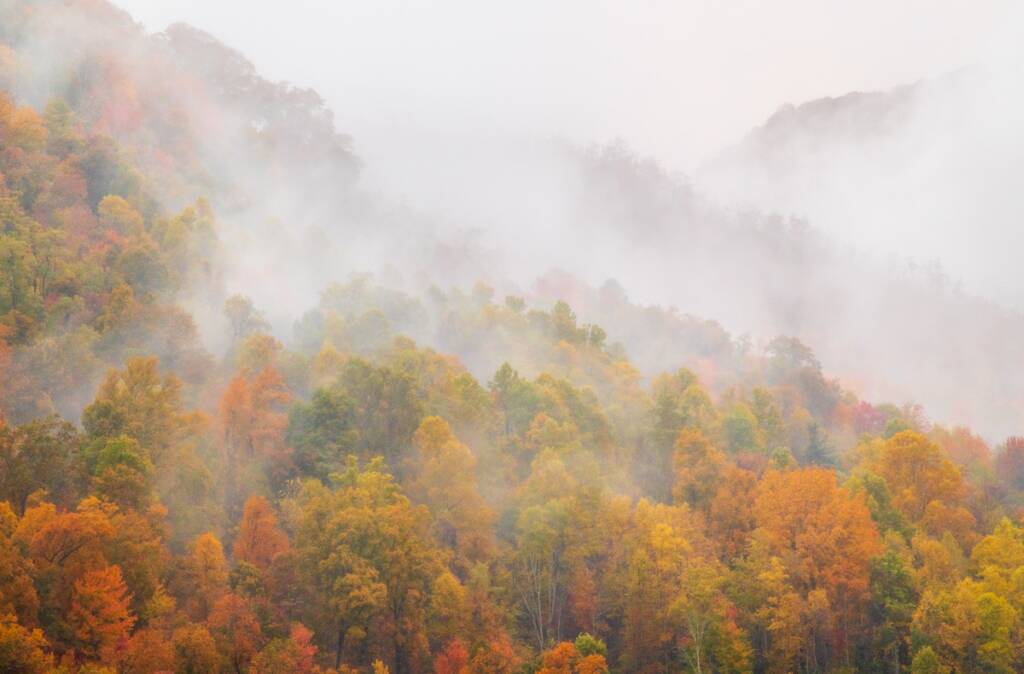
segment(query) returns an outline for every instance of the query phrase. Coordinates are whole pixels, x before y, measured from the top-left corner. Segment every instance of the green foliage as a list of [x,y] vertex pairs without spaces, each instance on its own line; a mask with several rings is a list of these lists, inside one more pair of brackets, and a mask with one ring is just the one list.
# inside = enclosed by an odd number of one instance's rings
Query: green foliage
[[342,469],[345,459],[355,447],[358,437],[355,406],[352,401],[341,389],[318,389],[308,403],[297,402],[290,410],[286,441],[294,449],[293,460],[300,476],[315,477],[325,481],[330,474]]
[[748,406],[742,403],[736,403],[732,408],[721,420],[721,431],[724,447],[731,453],[758,451],[764,443],[759,436],[757,418]]
[[870,577],[871,587],[870,618],[876,629],[876,652],[898,667],[907,663],[912,618],[918,602],[918,594],[911,572],[900,557],[891,549],[871,562]]
[[77,479],[76,452],[79,442],[78,435],[73,426],[55,417],[47,417],[16,427],[0,426],[0,500],[6,500],[14,506],[18,514],[22,514],[31,495],[38,491],[45,491],[50,499],[67,505],[73,502],[80,486]]
[[336,487],[329,489],[318,483],[308,483],[300,498],[302,510],[297,545],[305,572],[320,593],[332,629],[339,635],[337,657],[341,657],[343,640],[351,629],[368,625],[375,616],[381,616],[393,628],[400,626],[392,641],[403,658],[412,658],[420,646],[416,636],[426,628],[423,623],[430,586],[438,571],[438,556],[430,543],[429,514],[424,508],[412,506],[379,459],[372,460],[362,468],[354,456],[349,458],[344,470],[331,476]]
[[911,674],[948,674],[950,669],[942,664],[933,649],[929,646],[924,646],[915,654],[912,662],[911,669]]
[[[415,383],[409,375],[387,366],[378,366],[359,358],[353,358],[346,362],[336,387],[336,400],[342,400],[341,405],[349,408],[355,434],[354,449],[360,456],[367,457],[376,454],[383,455],[393,470],[397,471],[401,469],[400,454],[410,446],[411,439],[424,413],[422,400],[418,394]],[[344,438],[335,438],[335,442],[344,441]]]
[[584,657],[595,655],[607,656],[607,647],[603,640],[594,637],[588,633],[584,632],[579,635],[574,641],[574,645],[578,653]]
[[847,486],[852,490],[864,492],[866,502],[881,532],[894,531],[902,535],[908,542],[913,534],[913,528],[900,511],[893,506],[888,486],[884,479],[868,471],[864,471],[851,478]]

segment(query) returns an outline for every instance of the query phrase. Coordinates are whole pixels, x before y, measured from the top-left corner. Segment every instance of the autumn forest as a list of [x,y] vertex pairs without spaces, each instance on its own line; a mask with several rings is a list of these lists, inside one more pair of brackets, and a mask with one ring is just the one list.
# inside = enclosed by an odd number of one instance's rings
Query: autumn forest
[[[614,280],[597,287],[555,270],[529,285],[495,277],[488,253],[446,233],[429,214],[360,187],[361,158],[316,92],[264,80],[244,57],[188,25],[151,35],[103,0],[0,0],[0,671],[13,674],[317,674],[538,674],[784,672],[1012,672],[1024,669],[1024,439],[968,427],[908,400],[869,400],[818,360],[813,343],[788,333],[750,337],[684,311],[637,302]],[[810,231],[768,215],[727,212],[621,146],[558,149],[593,185],[581,214],[601,209],[603,232],[626,226],[639,247],[671,224],[726,251],[726,236],[745,240],[744,256],[780,259],[794,275],[826,245]],[[912,279],[895,296],[945,308],[946,291]]]

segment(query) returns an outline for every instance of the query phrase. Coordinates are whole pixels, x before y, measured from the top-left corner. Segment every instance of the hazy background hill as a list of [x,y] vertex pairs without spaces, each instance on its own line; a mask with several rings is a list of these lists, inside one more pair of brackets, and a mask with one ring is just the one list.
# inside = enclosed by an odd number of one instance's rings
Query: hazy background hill
[[[375,164],[359,158],[359,138],[349,138],[317,92],[262,78],[248,59],[200,30],[179,24],[151,36],[119,10],[101,3],[5,3],[1,36],[13,52],[4,74],[22,101],[40,106],[55,95],[65,98],[92,130],[114,137],[145,171],[155,196],[171,209],[204,194],[217,211],[222,251],[217,287],[195,289],[184,301],[213,349],[224,332],[221,301],[242,290],[263,308],[283,339],[327,284],[360,272],[376,273],[383,284],[418,293],[431,285],[468,287],[476,281],[548,302],[574,287],[599,289],[609,280],[635,305],[664,307],[667,315],[715,320],[733,335],[746,334],[755,350],[779,333],[795,335],[815,349],[825,367],[868,398],[922,402],[936,420],[968,423],[995,439],[1016,429],[1024,401],[1024,384],[1014,369],[1024,358],[1024,321],[1010,296],[957,268],[957,259],[1014,287],[1012,244],[1017,205],[1014,144],[996,144],[1015,108],[995,106],[993,97],[1010,95],[1007,77],[972,70],[882,93],[856,94],[784,108],[735,147],[703,166],[690,180],[622,144],[589,146],[537,133],[469,130],[439,136],[410,130],[374,147]],[[674,319],[649,326],[586,299],[580,317],[603,324],[647,374],[684,364],[691,351],[672,347]],[[943,236],[910,236],[915,228],[941,227]],[[554,269],[571,283],[536,282]],[[886,231],[894,234],[890,248],[877,244]],[[910,247],[909,239],[949,243]]]
[[801,214],[838,238],[866,249],[896,253],[924,262],[939,261],[945,270],[972,291],[1018,309],[1024,305],[1015,252],[1024,242],[1018,224],[1024,214],[1024,203],[1017,187],[1024,139],[1018,125],[1024,96],[1018,70],[1010,62],[997,66],[977,66],[883,91],[861,92],[784,106],[744,138],[702,165],[694,177],[704,189],[724,201],[768,210]]

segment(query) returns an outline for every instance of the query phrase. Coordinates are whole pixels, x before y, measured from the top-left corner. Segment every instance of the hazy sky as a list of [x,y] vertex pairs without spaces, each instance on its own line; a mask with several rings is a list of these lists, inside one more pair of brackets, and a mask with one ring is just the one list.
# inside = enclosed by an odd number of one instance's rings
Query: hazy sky
[[[942,418],[973,422],[990,429],[1017,423],[1016,398],[1008,394],[1010,411],[992,386],[1003,386],[1001,354],[1008,354],[999,320],[950,326],[958,311],[932,313],[905,292],[894,309],[886,285],[908,257],[922,263],[935,260],[969,291],[1024,311],[1024,280],[1019,271],[1019,252],[1024,246],[1024,125],[1024,51],[1017,33],[1024,24],[1024,2],[1017,0],[522,0],[501,3],[476,0],[293,0],[289,2],[206,0],[115,0],[154,33],[179,20],[203,29],[251,59],[263,76],[317,89],[336,113],[338,129],[351,134],[365,166],[360,183],[425,210],[452,231],[482,232],[479,248],[513,270],[520,284],[557,265],[595,284],[617,277],[635,300],[676,305],[723,322],[729,330],[772,336],[780,324],[808,338],[832,373],[863,376],[863,362],[888,363],[875,382],[858,381],[871,395],[901,401],[915,394]],[[849,148],[817,144],[813,133],[780,163],[810,168],[793,176],[788,194],[772,170],[759,195],[746,179],[727,181],[737,196],[727,203],[802,215],[839,242],[895,261],[890,265],[850,266],[852,277],[800,278],[807,294],[773,286],[771,264],[729,271],[729,260],[742,260],[747,240],[738,240],[727,256],[713,250],[690,269],[676,269],[676,250],[700,250],[700,243],[673,238],[677,249],[634,245],[625,230],[585,229],[573,193],[573,174],[564,177],[547,136],[602,143],[618,138],[668,167],[692,174],[700,191],[710,187],[707,172],[694,169],[761,123],[783,104],[903,85],[978,64],[993,66],[969,70],[970,79],[992,80],[968,97],[955,88],[917,109],[880,149],[854,135]],[[328,254],[322,266],[304,264],[306,285],[269,283],[263,296],[251,273],[239,274],[239,285],[262,306],[296,307],[276,294],[322,287],[322,273],[345,267]],[[790,319],[791,297],[814,299],[822,292],[833,293],[829,315]],[[288,257],[276,248],[255,240],[256,268]],[[722,282],[707,288],[695,281],[723,271]]]
[[[688,174],[785,104],[859,91],[882,90],[978,64],[1010,66],[1008,84],[1019,80],[1022,58],[1017,29],[1024,25],[1024,3],[1007,0],[591,0],[524,0],[498,3],[475,0],[293,0],[289,2],[240,2],[224,0],[116,0],[151,32],[181,20],[213,34],[251,59],[263,76],[317,89],[335,110],[338,129],[353,135],[356,151],[365,161],[362,183],[462,223],[518,232],[527,221],[537,221],[551,244],[558,231],[525,206],[559,202],[545,198],[536,165],[516,159],[528,136],[555,136],[582,143],[622,140],[640,153]],[[865,251],[937,261],[968,290],[1024,310],[1024,291],[1016,253],[1024,243],[1024,201],[1016,185],[1024,144],[1018,113],[1024,109],[1021,86],[1013,84],[976,106],[974,123],[986,133],[938,169],[919,169],[915,183],[900,166],[862,167],[860,174],[839,162],[830,185],[816,186],[788,201],[757,200],[742,182],[735,187],[757,207],[810,216],[815,225]],[[502,198],[488,190],[512,184],[529,197],[519,211],[496,209]],[[927,150],[946,134],[918,128]],[[872,176],[882,186],[871,193],[865,184]],[[1006,129],[986,129],[994,118]],[[769,183],[767,195],[783,194]],[[913,161],[932,159],[928,151]]]
[[995,38],[1004,28],[1013,3],[1007,0],[699,0],[612,2],[597,0],[522,0],[517,2],[374,0],[294,0],[290,2],[239,2],[223,0],[120,0],[121,5],[153,32],[175,21],[186,21],[217,36],[249,57],[266,76],[318,88],[336,110],[340,127],[353,133],[373,160],[373,136],[387,129],[522,131],[556,134],[580,141],[624,139],[639,150],[684,171],[765,118],[781,104],[857,90],[886,88],[984,60]]

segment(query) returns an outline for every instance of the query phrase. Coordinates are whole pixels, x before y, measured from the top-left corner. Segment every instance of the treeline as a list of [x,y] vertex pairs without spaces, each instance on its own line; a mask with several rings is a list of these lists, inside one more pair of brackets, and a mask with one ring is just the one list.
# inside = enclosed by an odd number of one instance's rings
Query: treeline
[[0,406],[9,420],[20,421],[55,412],[76,417],[107,366],[123,362],[127,353],[156,353],[178,372],[199,376],[210,360],[198,345],[193,319],[176,304],[183,288],[214,287],[218,248],[211,209],[203,200],[174,215],[164,215],[150,195],[144,179],[109,137],[85,134],[67,105],[56,99],[39,115],[30,107],[16,106],[0,91],[0,333],[4,346],[0,353]]
[[825,378],[810,350],[793,339],[776,339],[765,356],[752,356],[750,383],[713,397],[690,370],[666,373],[646,389],[618,349],[605,344],[599,327],[578,325],[569,305],[530,311],[515,297],[496,304],[485,289],[447,299],[446,323],[482,341],[496,334],[525,346],[519,357],[551,370],[527,377],[506,362],[482,383],[455,359],[390,334],[384,314],[399,296],[362,280],[324,292],[321,308],[299,323],[294,351],[269,336],[259,312],[242,296],[225,304],[233,347],[200,387],[184,383],[152,357],[133,357],[106,375],[76,427],[53,417],[4,426],[0,440],[3,555],[0,577],[4,671],[237,672],[387,671],[401,672],[950,671],[1015,671],[1021,664],[1021,597],[1015,590],[1024,552],[1024,536],[1016,522],[1024,472],[1024,441],[1010,440],[997,457],[970,431],[930,425],[918,409],[870,405]]
[[[468,291],[432,288],[415,297],[360,277],[327,288],[284,345],[249,298],[234,295],[223,303],[224,357],[204,352],[180,300],[193,288],[218,289],[217,222],[205,201],[169,216],[149,197],[145,181],[117,145],[85,132],[58,100],[42,115],[4,101],[0,116],[0,168],[3,178],[3,250],[0,461],[0,670],[36,672],[411,672],[1014,671],[1021,666],[1022,598],[1017,589],[1024,539],[1017,523],[1024,485],[1024,441],[1010,438],[997,454],[968,429],[934,426],[916,406],[872,405],[825,376],[810,348],[781,336],[761,352],[712,325],[629,308],[623,297],[610,299],[623,311],[667,324],[695,365],[646,381],[600,325],[580,322],[565,301],[544,310],[480,284]],[[402,334],[412,334],[442,349],[425,348]]]

